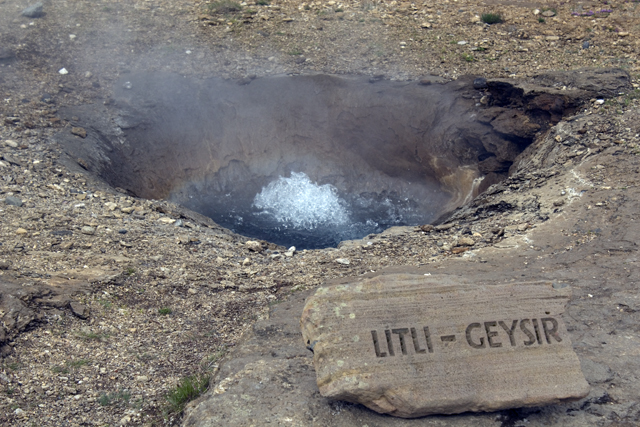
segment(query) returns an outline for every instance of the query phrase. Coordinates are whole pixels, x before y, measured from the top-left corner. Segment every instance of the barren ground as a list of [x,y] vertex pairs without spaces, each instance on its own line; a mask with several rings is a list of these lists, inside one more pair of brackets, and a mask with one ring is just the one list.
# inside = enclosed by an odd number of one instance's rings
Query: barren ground
[[[623,67],[638,89],[640,38],[640,3],[631,1],[549,3],[450,1],[438,3],[273,1],[236,5],[182,1],[84,1],[44,2],[44,15],[31,19],[19,14],[29,3],[0,0],[0,277],[3,307],[23,307],[23,312],[0,312],[8,335],[2,331],[2,359],[0,369],[0,424],[35,426],[90,425],[160,425],[180,423],[179,414],[167,414],[166,396],[185,376],[200,372],[215,373],[220,358],[234,348],[243,332],[266,315],[269,305],[300,289],[310,289],[330,278],[355,275],[393,265],[446,266],[484,258],[500,267],[500,255],[482,255],[501,243],[508,251],[511,273],[518,258],[527,274],[544,276],[545,267],[577,287],[574,344],[579,356],[609,366],[591,383],[603,392],[578,409],[592,425],[637,425],[638,381],[633,370],[637,363],[637,241],[639,125],[637,90],[600,103],[593,99],[576,117],[538,140],[549,156],[541,160],[531,154],[513,178],[479,201],[477,206],[505,201],[515,207],[483,218],[479,213],[461,214],[451,229],[428,233],[416,229],[395,230],[374,239],[371,245],[350,244],[334,249],[296,253],[293,257],[276,257],[247,249],[246,240],[166,203],[132,198],[64,164],[52,136],[71,125],[57,116],[59,106],[108,100],[114,80],[135,70],[163,70],[196,77],[240,78],[286,73],[356,73],[393,79],[418,79],[429,74],[451,79],[463,75],[526,78],[545,70],[568,70],[583,67]],[[477,242],[470,252],[453,251],[460,236],[469,234]],[[500,13],[505,22],[488,26],[478,21],[481,13]],[[612,337],[615,347],[607,347],[602,334]],[[174,219],[182,219],[185,227],[175,227]],[[619,405],[615,409],[601,410],[601,405]],[[17,196],[23,206],[8,204]],[[559,145],[570,136],[573,143]],[[346,258],[350,265],[334,262]]]

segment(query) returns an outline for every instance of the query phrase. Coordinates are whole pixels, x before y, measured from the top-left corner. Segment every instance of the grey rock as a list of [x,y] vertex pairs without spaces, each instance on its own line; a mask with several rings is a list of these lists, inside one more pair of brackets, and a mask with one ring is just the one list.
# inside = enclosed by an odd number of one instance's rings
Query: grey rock
[[604,383],[610,381],[615,377],[610,367],[603,363],[599,363],[587,358],[583,358],[581,361],[582,370],[585,375],[586,380],[591,384]]
[[7,196],[5,199],[5,204],[14,206],[19,207],[21,207],[23,204],[22,200],[19,198],[15,196]]
[[95,228],[88,226],[84,226],[81,228],[81,232],[82,234],[91,235],[95,234]]
[[43,3],[39,2],[38,2],[24,9],[21,13],[21,15],[27,17],[32,18],[36,18],[40,17],[44,15],[43,9],[44,7]]
[[588,49],[590,46],[590,42],[588,41],[584,41],[582,45],[582,49]]
[[86,306],[83,304],[79,303],[75,301],[71,301],[70,306],[70,308],[73,314],[78,317],[82,319],[86,319],[89,317],[90,313],[90,309]]
[[488,88],[487,82],[486,78],[479,77],[474,79],[473,84],[474,89],[475,89],[479,90]]

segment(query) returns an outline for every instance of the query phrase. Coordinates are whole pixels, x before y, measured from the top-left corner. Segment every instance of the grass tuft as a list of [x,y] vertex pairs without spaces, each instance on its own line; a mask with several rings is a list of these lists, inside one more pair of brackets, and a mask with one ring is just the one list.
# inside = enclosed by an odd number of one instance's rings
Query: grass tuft
[[197,374],[186,377],[172,390],[165,396],[168,403],[167,415],[178,415],[182,413],[187,403],[197,398],[209,389],[210,378],[210,374]]
[[242,6],[238,3],[230,0],[221,0],[209,4],[208,9],[210,13],[214,13],[223,14],[227,13],[238,12],[242,10]]
[[168,315],[172,313],[172,309],[167,307],[162,308],[158,309],[158,314],[161,315]]
[[503,21],[502,16],[498,13],[485,13],[481,15],[481,19],[483,23],[489,24],[493,24],[502,23]]

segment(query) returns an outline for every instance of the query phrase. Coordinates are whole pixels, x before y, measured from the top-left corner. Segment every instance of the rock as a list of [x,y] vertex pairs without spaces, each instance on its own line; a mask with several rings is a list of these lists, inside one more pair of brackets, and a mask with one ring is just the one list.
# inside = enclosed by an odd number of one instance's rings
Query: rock
[[588,49],[590,46],[590,42],[587,40],[582,43],[582,49]]
[[71,132],[73,134],[82,138],[86,138],[87,134],[86,130],[84,128],[80,127],[72,127]]
[[262,244],[258,241],[250,241],[252,240],[245,242],[245,246],[248,250],[259,253],[263,251],[263,249]]
[[249,258],[245,258],[242,263],[242,265],[246,267],[247,266],[251,265],[252,262],[251,261]]
[[44,7],[43,3],[39,2],[38,2],[24,9],[21,13],[21,15],[27,17],[32,18],[36,18],[40,17],[44,15],[43,8]]
[[424,232],[430,232],[434,230],[434,226],[430,224],[427,224],[420,226],[420,230]]
[[82,319],[86,319],[89,317],[90,313],[90,309],[86,306],[80,303],[74,301],[70,301],[70,308],[72,313],[76,316]]
[[129,214],[134,211],[134,207],[124,207],[120,210],[124,213]]
[[288,257],[292,257],[296,251],[296,247],[295,246],[291,246],[285,253],[284,251],[284,256]]
[[23,204],[22,200],[19,198],[15,196],[7,196],[5,199],[5,204],[14,206],[19,207],[21,207]]
[[473,84],[474,89],[479,90],[488,88],[487,82],[486,78],[480,77],[474,79]]
[[27,234],[29,232],[25,229],[23,228],[19,228],[16,230],[16,234],[21,235]]
[[135,379],[138,382],[146,382],[150,379],[146,376],[136,376]]
[[556,13],[554,11],[550,10],[546,10],[541,13],[542,16],[547,17],[552,17],[556,15]]
[[453,276],[423,276],[415,274],[384,274],[337,285],[321,287],[307,300],[300,323],[304,342],[314,352],[314,364],[320,393],[326,398],[362,404],[377,412],[405,418],[410,418],[433,414],[452,414],[470,411],[488,411],[551,404],[583,398],[590,392],[561,316],[571,293],[568,287],[554,289],[550,283],[515,283],[507,285],[474,285]]
[[110,211],[114,211],[117,207],[117,204],[113,202],[108,202],[104,204],[106,208]]
[[0,260],[0,270],[7,270],[10,268],[11,264],[10,262],[4,260]]
[[70,241],[66,241],[68,242],[63,242],[59,245],[60,249],[64,250],[68,250],[72,248],[74,245],[74,243]]
[[459,246],[472,246],[476,243],[475,242],[472,238],[466,237],[462,237],[458,239],[457,244]]
[[346,265],[350,265],[350,260],[346,258],[338,258],[333,261],[339,264]]
[[4,142],[7,146],[12,148],[16,148],[18,147],[18,143],[16,141],[10,140],[5,140]]
[[81,229],[81,233],[84,234],[89,235],[93,235],[95,232],[95,228],[94,228],[90,226],[83,226]]
[[442,224],[434,227],[435,230],[438,231],[445,231],[450,229],[455,226],[455,223],[448,223],[446,224]]
[[469,250],[469,247],[456,247],[450,250],[454,254],[458,254],[463,253]]
[[423,28],[427,29],[432,28],[432,24],[428,22],[424,22],[421,24],[421,28]]

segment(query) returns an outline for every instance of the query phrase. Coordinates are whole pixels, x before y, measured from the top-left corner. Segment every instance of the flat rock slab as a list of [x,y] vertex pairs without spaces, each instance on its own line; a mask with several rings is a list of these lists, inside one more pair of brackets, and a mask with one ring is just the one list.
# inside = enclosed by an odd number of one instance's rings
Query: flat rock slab
[[433,277],[408,274],[388,274],[340,285],[321,287],[307,301],[301,321],[303,339],[314,352],[314,362],[319,390],[327,398],[362,404],[378,412],[406,418],[435,414],[452,414],[470,411],[493,411],[510,408],[546,405],[583,398],[590,392],[561,316],[571,294],[568,287],[547,282],[519,283],[479,286],[446,276]]

